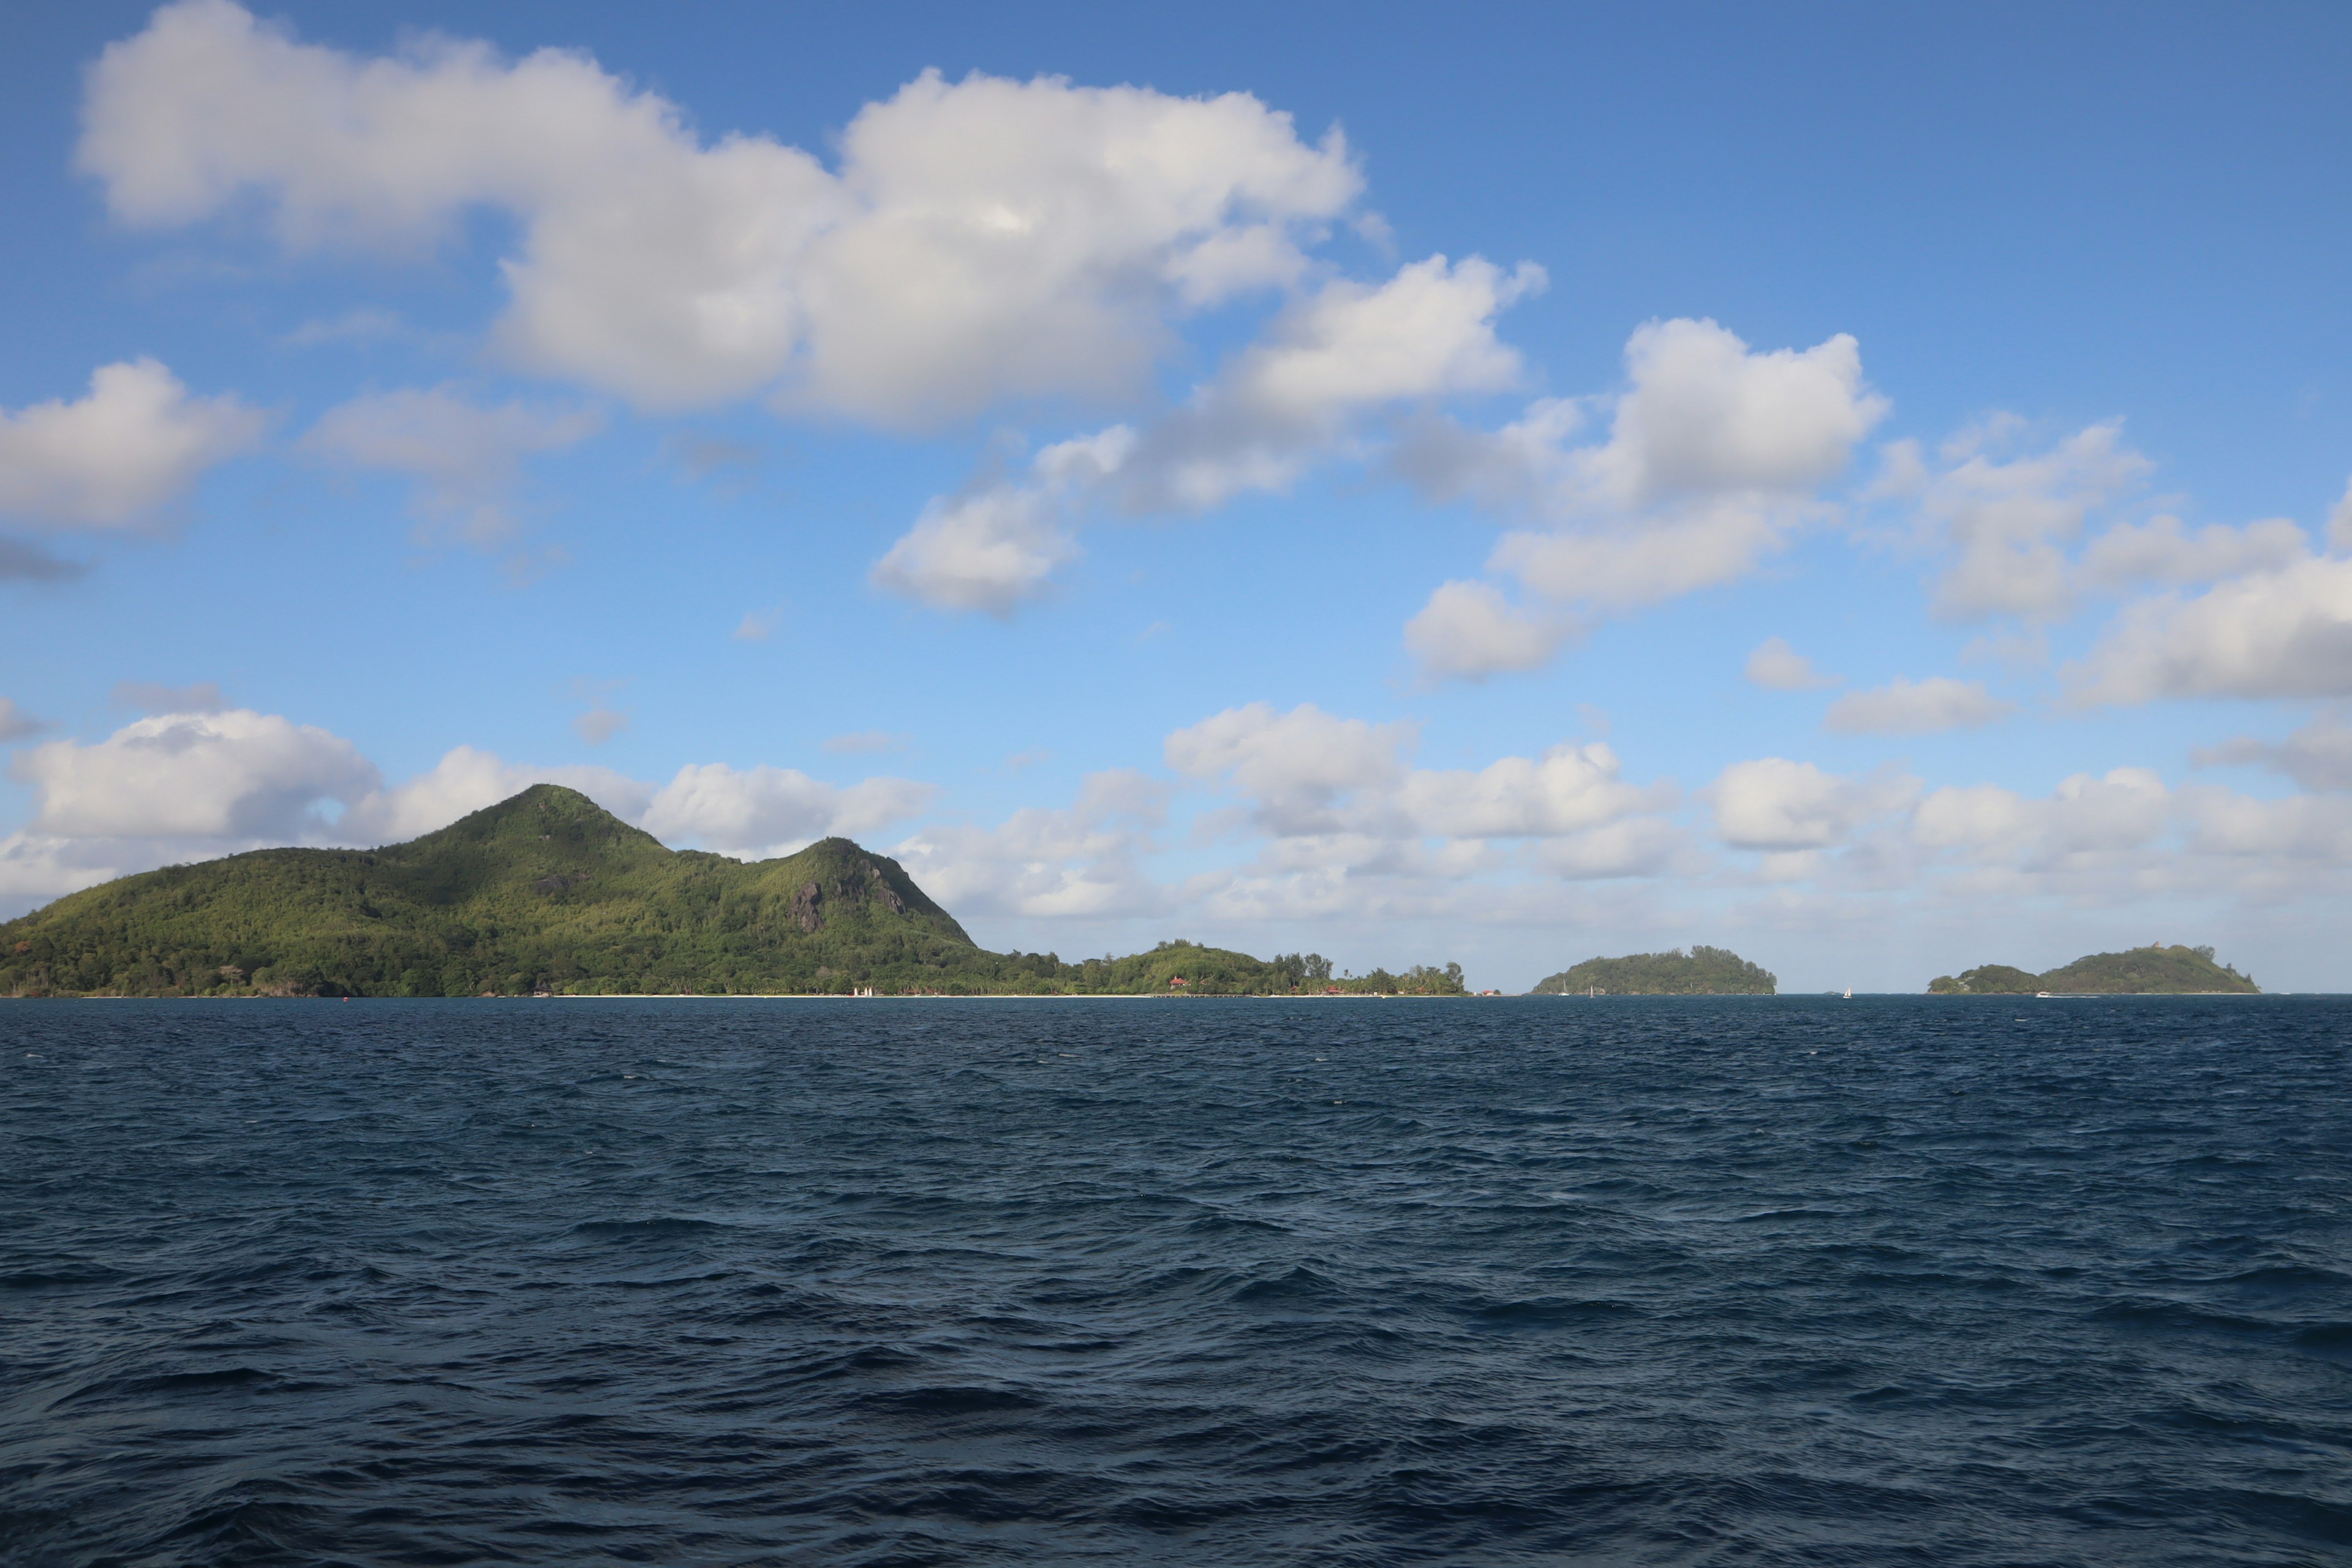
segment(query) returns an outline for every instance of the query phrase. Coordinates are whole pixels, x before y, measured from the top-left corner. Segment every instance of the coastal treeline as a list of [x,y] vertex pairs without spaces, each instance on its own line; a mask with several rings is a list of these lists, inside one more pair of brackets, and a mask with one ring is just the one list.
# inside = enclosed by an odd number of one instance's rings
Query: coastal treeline
[[1546,978],[1532,988],[1531,994],[1590,994],[1652,995],[1744,994],[1776,995],[1777,977],[1771,973],[1726,949],[1697,944],[1689,950],[1591,959]]
[[2260,989],[2251,977],[2218,962],[2213,947],[2155,943],[2120,952],[2091,954],[2039,974],[2008,965],[1990,964],[1934,979],[1927,989],[1935,995],[2008,995],[2041,994],[2254,994]]
[[1459,965],[1334,976],[1329,960],[1298,952],[1268,960],[1179,940],[1135,955],[1065,962],[1057,954],[984,951],[892,860],[835,837],[781,859],[747,864],[708,853],[671,850],[567,788],[541,784],[421,839],[376,850],[271,849],[119,879],[0,926],[0,996],[464,996],[549,994],[1168,994],[1202,995],[1350,993],[1463,994]]

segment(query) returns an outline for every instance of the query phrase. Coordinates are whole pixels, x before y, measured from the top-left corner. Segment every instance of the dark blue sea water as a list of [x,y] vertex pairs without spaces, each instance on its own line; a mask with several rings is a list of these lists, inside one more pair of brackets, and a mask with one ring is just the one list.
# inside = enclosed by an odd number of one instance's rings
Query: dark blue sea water
[[0,1003],[0,1563],[2344,1563],[2352,1552],[2352,1003],[2332,1000],[1683,1001]]

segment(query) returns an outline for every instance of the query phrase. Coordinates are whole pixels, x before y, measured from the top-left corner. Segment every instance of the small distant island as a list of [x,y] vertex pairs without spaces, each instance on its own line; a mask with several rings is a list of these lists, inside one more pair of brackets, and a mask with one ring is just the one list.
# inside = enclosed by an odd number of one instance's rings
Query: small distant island
[[1541,981],[1532,988],[1530,994],[1693,995],[1777,995],[1777,976],[1727,950],[1697,944],[1690,950],[1591,959]]
[[2213,947],[2154,944],[2123,952],[2091,954],[2038,975],[2011,966],[1990,964],[1933,980],[1927,990],[1931,995],[2105,994],[2259,994],[2253,979],[2217,962]]
[[1459,963],[1337,975],[1322,955],[1295,952],[1268,960],[1179,940],[1138,954],[1066,962],[1055,954],[985,951],[892,859],[831,837],[791,856],[751,864],[700,851],[673,851],[573,790],[543,784],[414,841],[373,850],[267,849],[118,879],[0,925],[0,997],[464,996],[619,994],[1111,994],[1124,995],[1466,994]]

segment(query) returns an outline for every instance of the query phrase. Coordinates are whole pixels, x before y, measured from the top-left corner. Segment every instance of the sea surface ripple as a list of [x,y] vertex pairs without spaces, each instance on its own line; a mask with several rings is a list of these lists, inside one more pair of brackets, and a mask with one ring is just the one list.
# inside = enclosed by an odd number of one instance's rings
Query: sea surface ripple
[[0,1563],[947,1563],[2312,1564],[2352,1562],[2352,1009],[2335,999],[1678,1000],[0,1003]]

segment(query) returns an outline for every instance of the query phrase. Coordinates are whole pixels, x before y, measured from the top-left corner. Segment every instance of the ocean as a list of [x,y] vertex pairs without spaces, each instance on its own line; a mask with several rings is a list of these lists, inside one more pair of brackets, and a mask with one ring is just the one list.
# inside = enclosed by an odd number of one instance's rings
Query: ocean
[[0,1564],[2326,1564],[2352,1556],[2352,999],[1711,999],[9,1003],[0,1005]]

